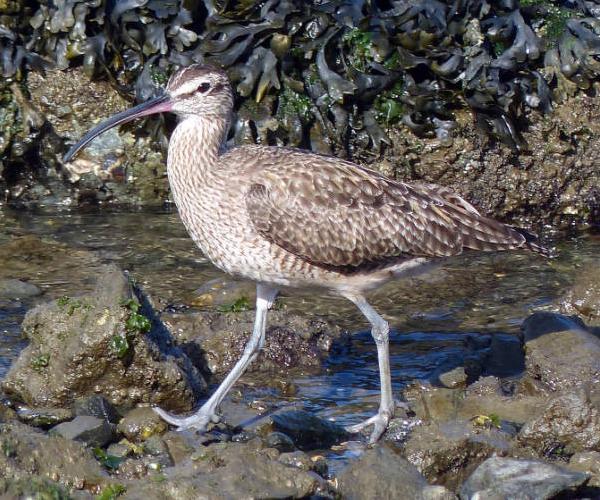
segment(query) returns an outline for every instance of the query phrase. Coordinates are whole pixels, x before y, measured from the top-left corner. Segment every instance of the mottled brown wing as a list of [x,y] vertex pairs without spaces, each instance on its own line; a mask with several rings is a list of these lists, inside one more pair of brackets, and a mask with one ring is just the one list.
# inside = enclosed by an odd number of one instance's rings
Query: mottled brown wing
[[472,206],[450,191],[433,185],[411,185],[393,181],[374,172],[344,161],[314,154],[285,150],[284,158],[267,158],[264,167],[253,175],[254,181],[246,195],[246,208],[255,227],[265,238],[290,252],[318,265],[358,267],[366,263],[376,262],[403,255],[426,256],[446,256],[459,254],[464,247],[487,250],[513,248],[523,245],[524,238],[517,232],[502,224],[481,216]]

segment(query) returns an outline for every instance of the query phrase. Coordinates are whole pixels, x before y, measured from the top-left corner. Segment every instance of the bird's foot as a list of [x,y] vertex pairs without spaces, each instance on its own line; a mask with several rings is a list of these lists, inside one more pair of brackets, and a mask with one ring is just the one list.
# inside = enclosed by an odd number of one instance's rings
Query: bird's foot
[[369,445],[377,442],[386,430],[390,421],[394,415],[395,409],[400,408],[409,409],[409,405],[404,402],[394,401],[389,408],[380,408],[377,414],[362,422],[351,426],[347,426],[345,429],[348,433],[355,434],[361,432],[364,428],[372,425],[373,429],[369,438]]
[[153,410],[164,420],[170,424],[177,427],[177,430],[193,429],[201,432],[205,432],[209,423],[215,423],[219,422],[220,418],[212,409],[202,407],[198,411],[191,415],[186,417],[177,417],[157,407],[153,407]]
[[385,431],[393,415],[393,412],[387,411],[381,411],[372,417],[358,424],[351,426],[345,428],[347,432],[354,434],[358,433],[364,429],[364,428],[372,425],[373,429],[369,438],[369,445],[377,442]]

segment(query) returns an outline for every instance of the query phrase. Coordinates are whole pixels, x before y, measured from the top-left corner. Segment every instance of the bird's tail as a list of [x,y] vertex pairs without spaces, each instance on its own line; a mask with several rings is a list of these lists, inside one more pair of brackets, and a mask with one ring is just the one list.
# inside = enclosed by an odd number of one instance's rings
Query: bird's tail
[[552,258],[556,257],[557,253],[555,249],[546,247],[540,244],[538,236],[523,229],[517,227],[511,226],[511,230],[512,229],[522,235],[525,239],[525,247],[532,251],[540,254],[548,258]]
[[460,234],[463,248],[481,251],[498,251],[525,248],[547,257],[554,257],[556,253],[554,249],[547,248],[540,244],[537,236],[523,229],[505,224],[483,215],[472,205],[463,198],[448,188],[426,183],[413,184],[413,188],[431,199],[437,199],[442,201],[440,208],[450,220]]

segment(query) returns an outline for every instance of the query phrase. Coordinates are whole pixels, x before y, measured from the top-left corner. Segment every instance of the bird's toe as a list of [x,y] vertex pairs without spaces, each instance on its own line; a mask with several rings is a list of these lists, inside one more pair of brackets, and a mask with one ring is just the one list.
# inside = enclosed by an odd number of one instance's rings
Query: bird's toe
[[392,413],[387,411],[380,411],[379,413],[360,423],[352,426],[345,427],[345,430],[350,433],[355,434],[361,432],[363,429],[372,425],[373,429],[368,440],[370,444],[377,442],[386,430],[392,417]]
[[185,417],[178,417],[167,412],[158,407],[153,407],[153,410],[164,420],[171,425],[176,426],[178,430],[193,429],[201,432],[205,432],[209,423],[211,422],[215,423],[219,421],[219,417],[213,412],[208,412],[201,409],[192,415]]

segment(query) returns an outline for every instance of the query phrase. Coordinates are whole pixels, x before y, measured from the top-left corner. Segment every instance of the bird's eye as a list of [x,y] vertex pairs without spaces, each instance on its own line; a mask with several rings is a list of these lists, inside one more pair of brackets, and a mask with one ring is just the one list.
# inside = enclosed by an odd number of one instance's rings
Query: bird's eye
[[203,82],[205,83],[200,84],[197,90],[202,93],[203,93],[209,90],[210,88],[210,83],[206,82]]

